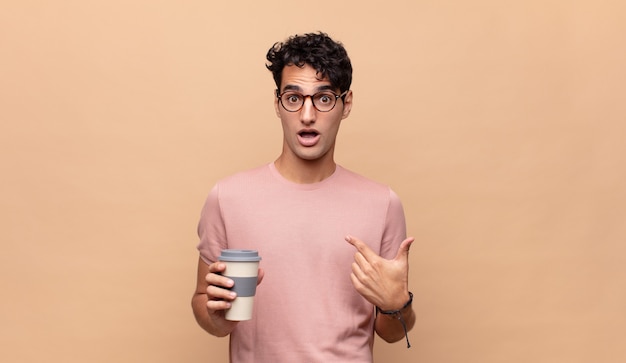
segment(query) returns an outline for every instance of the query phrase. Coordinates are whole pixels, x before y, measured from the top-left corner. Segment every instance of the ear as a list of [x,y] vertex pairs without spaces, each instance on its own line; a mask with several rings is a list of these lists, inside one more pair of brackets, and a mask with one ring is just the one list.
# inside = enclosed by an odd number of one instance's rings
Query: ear
[[279,119],[281,117],[280,114],[280,108],[279,101],[277,95],[277,91],[279,90],[275,90],[273,94],[274,100],[274,106],[276,115]]
[[352,90],[349,90],[347,94],[345,95],[343,103],[343,110],[342,119],[344,119],[348,117],[350,113],[353,103],[353,94]]

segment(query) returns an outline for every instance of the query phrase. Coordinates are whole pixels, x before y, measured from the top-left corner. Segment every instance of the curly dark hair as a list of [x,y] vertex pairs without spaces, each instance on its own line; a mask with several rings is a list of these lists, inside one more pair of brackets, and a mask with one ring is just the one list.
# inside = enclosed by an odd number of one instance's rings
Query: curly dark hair
[[282,77],[282,72],[285,66],[294,65],[302,68],[306,64],[311,66],[323,77],[327,77],[333,88],[337,88],[342,92],[349,90],[352,79],[352,66],[350,60],[344,47],[340,42],[336,42],[323,32],[291,36],[286,41],[275,43],[269,50],[266,57],[268,62],[265,66],[272,72],[275,83],[278,89],[280,89]]

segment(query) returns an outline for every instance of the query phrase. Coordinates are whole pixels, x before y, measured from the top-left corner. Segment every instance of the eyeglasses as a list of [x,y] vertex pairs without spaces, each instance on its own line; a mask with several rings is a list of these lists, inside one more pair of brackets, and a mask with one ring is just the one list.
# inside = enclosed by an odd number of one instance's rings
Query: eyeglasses
[[283,108],[289,112],[297,112],[301,110],[307,97],[311,98],[313,105],[317,111],[324,112],[328,112],[334,109],[338,98],[345,96],[348,92],[348,89],[339,95],[337,95],[331,91],[323,91],[310,95],[303,95],[300,93],[292,91],[287,91],[280,94],[278,90],[276,90],[277,97]]

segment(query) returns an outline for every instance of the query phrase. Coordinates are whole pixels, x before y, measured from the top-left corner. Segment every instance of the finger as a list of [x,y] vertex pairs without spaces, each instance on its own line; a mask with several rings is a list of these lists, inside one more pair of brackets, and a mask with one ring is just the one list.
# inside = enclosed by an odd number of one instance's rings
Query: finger
[[408,237],[400,244],[395,260],[409,259],[408,258],[409,252],[411,244],[415,241],[414,237]]
[[364,272],[362,267],[357,260],[351,264],[351,274],[352,276],[360,281],[362,281],[366,278],[366,274]]
[[377,258],[378,256],[375,252],[368,247],[365,243],[357,238],[350,235],[349,235],[345,237],[345,240],[356,248],[363,256],[367,261],[369,261],[374,258]]
[[350,278],[352,283],[355,288],[359,293],[364,289],[364,285],[363,284],[356,275],[355,273],[351,273]]
[[209,300],[222,300],[231,301],[236,298],[236,292],[214,285],[209,285],[207,288],[207,295]]
[[222,275],[226,268],[225,264],[221,262],[216,262],[209,265],[209,273],[204,277],[208,285],[224,289],[231,289],[234,285],[234,281],[231,279]]
[[209,300],[206,305],[208,310],[213,311],[225,310],[231,308],[232,305],[231,302],[223,300]]
[[214,273],[222,273],[224,272],[226,268],[226,264],[225,264],[221,262],[214,262],[209,265],[209,272]]
[[206,275],[205,279],[208,285],[211,285],[226,288],[228,289],[233,287],[234,283],[235,282],[231,279],[220,274],[214,273],[210,273]]

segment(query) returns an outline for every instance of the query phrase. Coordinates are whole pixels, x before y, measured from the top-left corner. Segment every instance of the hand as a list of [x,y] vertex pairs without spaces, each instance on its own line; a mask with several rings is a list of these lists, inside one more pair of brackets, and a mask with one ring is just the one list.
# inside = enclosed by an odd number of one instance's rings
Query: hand
[[395,310],[400,308],[409,300],[408,289],[408,260],[409,248],[414,241],[414,237],[409,237],[401,243],[396,257],[392,260],[388,260],[381,257],[368,247],[363,241],[351,236],[346,236],[346,241],[351,244],[357,249],[352,266],[351,280],[356,290],[368,301],[383,310]]
[[[224,319],[225,311],[231,307],[233,301],[236,297],[236,292],[228,290],[234,286],[233,280],[225,276],[220,275],[226,270],[226,265],[223,263],[218,261],[209,265],[209,272],[205,278],[208,285],[206,289],[208,300],[207,305],[207,309],[211,318],[213,319],[220,318]],[[257,286],[262,281],[264,274],[263,270],[259,269],[257,281]],[[234,326],[238,322],[230,322]]]

